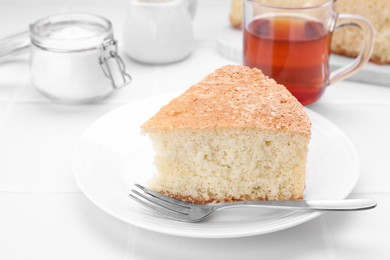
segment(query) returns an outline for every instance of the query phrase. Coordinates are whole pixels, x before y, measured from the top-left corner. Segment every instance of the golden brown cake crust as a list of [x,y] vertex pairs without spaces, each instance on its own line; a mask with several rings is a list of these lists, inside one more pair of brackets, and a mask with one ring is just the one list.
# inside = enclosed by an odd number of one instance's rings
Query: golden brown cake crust
[[291,94],[284,86],[277,84],[274,80],[267,77],[258,69],[253,69],[243,66],[227,65],[210,74],[201,81],[190,88],[184,93],[173,100],[145,123],[141,128],[146,132],[154,131],[195,130],[240,129],[279,130],[305,134],[310,135],[311,123],[301,104]]
[[[231,198],[231,197],[223,199],[224,200],[216,199],[212,198],[208,200],[203,200],[191,197],[192,196],[185,196],[178,194],[171,194],[168,192],[164,191],[160,191],[160,193],[175,199],[187,202],[199,204],[216,203],[227,202],[248,201],[256,201],[254,200],[261,201],[259,200],[267,201],[270,199],[266,198],[251,198],[248,196],[243,196],[239,198]],[[303,200],[303,197],[292,197],[287,200]]]

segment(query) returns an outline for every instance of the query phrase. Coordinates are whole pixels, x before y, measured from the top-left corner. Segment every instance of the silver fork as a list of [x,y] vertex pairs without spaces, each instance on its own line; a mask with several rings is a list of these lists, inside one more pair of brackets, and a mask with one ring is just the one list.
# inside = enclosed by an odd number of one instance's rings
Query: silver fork
[[306,210],[331,211],[348,211],[372,209],[377,205],[376,201],[372,199],[353,199],[331,200],[300,200],[278,201],[243,201],[220,203],[199,204],[181,201],[150,190],[138,184],[134,184],[140,191],[133,189],[131,191],[130,197],[140,204],[151,210],[171,219],[184,222],[199,222],[205,219],[217,210],[240,207],[244,206],[249,207],[276,208],[283,209]]

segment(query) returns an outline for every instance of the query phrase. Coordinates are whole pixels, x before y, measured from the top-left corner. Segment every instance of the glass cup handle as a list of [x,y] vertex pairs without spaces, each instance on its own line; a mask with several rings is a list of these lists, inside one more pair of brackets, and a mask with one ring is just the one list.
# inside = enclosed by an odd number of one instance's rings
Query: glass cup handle
[[357,15],[349,14],[338,14],[337,25],[336,29],[346,26],[354,26],[362,30],[362,33],[364,37],[359,55],[349,64],[330,73],[328,86],[329,85],[346,78],[357,72],[368,62],[373,50],[374,44],[374,39],[375,35],[374,29],[370,22],[365,18],[361,16]]
[[19,33],[0,40],[0,59],[7,58],[8,58],[8,56],[14,55],[27,51],[30,46],[30,39],[28,30],[23,32]]

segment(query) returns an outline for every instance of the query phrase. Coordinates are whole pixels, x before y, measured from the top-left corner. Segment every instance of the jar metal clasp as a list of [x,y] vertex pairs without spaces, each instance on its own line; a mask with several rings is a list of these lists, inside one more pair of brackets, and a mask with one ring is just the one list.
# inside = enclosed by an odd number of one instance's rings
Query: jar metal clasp
[[101,46],[102,53],[99,59],[99,63],[105,76],[110,80],[112,85],[114,89],[118,89],[126,86],[131,83],[132,77],[126,72],[126,68],[124,62],[118,54],[117,49],[117,41],[113,39],[107,39]]

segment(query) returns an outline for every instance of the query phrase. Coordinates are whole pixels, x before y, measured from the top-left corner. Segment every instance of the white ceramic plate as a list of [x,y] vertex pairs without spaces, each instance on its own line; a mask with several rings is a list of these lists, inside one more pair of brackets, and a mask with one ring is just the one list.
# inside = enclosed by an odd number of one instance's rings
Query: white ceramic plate
[[[167,234],[190,237],[215,238],[240,237],[268,233],[294,226],[319,216],[321,212],[302,212],[290,210],[235,209],[218,212],[202,223],[185,223],[173,221],[153,213],[134,202],[128,195],[134,183],[146,184],[155,172],[153,161],[154,153],[148,138],[140,134],[140,125],[156,112],[160,107],[168,102],[176,94],[170,94],[162,96],[156,96],[123,106],[103,116],[88,128],[84,134],[75,152],[73,164],[75,178],[81,189],[92,202],[104,211],[125,222],[146,229]],[[327,120],[314,112],[307,110],[312,122],[312,137],[309,148],[307,176],[306,199],[341,199],[346,197],[352,190],[357,180],[359,171],[357,155],[349,140],[337,127]]]

